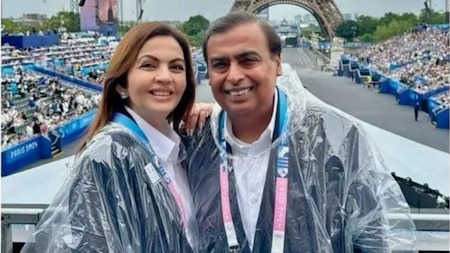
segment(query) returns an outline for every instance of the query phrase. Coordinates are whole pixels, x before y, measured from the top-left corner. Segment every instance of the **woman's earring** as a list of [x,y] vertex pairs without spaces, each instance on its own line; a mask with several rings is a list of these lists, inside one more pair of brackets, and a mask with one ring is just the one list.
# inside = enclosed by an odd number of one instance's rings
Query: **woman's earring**
[[121,99],[125,99],[129,96],[124,92],[121,92],[120,95]]

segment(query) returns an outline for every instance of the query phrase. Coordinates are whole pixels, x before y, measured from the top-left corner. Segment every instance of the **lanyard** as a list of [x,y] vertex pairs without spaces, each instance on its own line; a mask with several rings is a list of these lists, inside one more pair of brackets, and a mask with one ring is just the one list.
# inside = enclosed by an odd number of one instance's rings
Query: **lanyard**
[[[273,225],[272,244],[271,253],[282,253],[284,250],[284,243],[286,222],[287,202],[288,184],[289,150],[289,144],[287,136],[283,135],[286,131],[288,125],[287,104],[287,99],[285,94],[277,88],[278,96],[278,105],[276,119],[276,124],[274,134],[274,139],[280,136],[280,142],[277,147],[277,172],[275,194],[275,202],[273,216]],[[231,212],[229,190],[229,168],[233,168],[232,160],[226,158],[226,154],[222,153],[219,167],[220,173],[220,189],[221,199],[222,217],[225,231],[230,252],[240,252],[240,247],[237,238]],[[226,150],[231,151],[224,137],[226,112],[222,111],[219,118],[219,129],[220,133],[219,140],[221,146]]]
[[170,192],[174,198],[178,208],[181,214],[182,221],[183,223],[183,227],[187,228],[187,221],[186,212],[180,195],[165,168],[163,167],[151,146],[149,141],[146,136],[136,123],[126,116],[120,113],[114,113],[113,121],[125,127],[130,130],[147,149],[150,155],[151,161],[155,167],[158,171],[161,177],[165,181]]

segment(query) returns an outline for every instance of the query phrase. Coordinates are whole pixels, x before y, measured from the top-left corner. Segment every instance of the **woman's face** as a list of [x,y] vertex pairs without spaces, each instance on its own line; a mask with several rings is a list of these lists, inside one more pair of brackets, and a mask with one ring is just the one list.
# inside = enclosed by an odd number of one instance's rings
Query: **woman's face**
[[[174,38],[169,36],[157,36],[147,41],[141,49],[133,66],[128,73],[127,82],[127,87],[125,91],[128,95],[128,105],[131,109],[149,122],[158,119],[166,119],[169,114],[173,111],[180,101],[183,94],[186,88],[186,64],[182,48]],[[122,87],[118,86],[119,93],[124,90]]]

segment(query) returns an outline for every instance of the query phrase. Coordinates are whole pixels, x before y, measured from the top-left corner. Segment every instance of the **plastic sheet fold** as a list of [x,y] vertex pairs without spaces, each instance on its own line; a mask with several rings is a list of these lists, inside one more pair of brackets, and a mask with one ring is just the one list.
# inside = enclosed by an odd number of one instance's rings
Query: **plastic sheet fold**
[[[33,252],[41,253],[78,252],[82,253],[91,252],[144,253],[155,252],[196,252],[196,235],[194,231],[190,237],[186,236],[187,232],[182,226],[181,218],[174,200],[163,181],[155,179],[158,175],[150,160],[147,150],[137,138],[121,125],[114,123],[109,123],[90,141],[85,149],[75,161],[71,169],[69,177],[43,216],[36,228],[34,242],[27,243],[22,251],[26,253]],[[196,230],[196,224],[188,224],[189,228]],[[147,170],[155,172],[152,177]]]
[[[373,142],[363,129],[354,119],[317,99],[304,88],[295,71],[287,65],[283,65],[283,74],[278,80],[277,85],[288,97],[289,130],[273,142],[270,151],[269,167],[266,178],[252,251],[244,232],[237,201],[235,181],[232,170],[229,174],[230,200],[234,224],[240,247],[239,252],[270,252],[272,239],[277,146],[282,138],[288,138],[290,150],[288,199],[284,247],[284,252],[349,252],[361,252],[380,253],[398,249],[415,252],[415,228],[409,212],[409,208],[400,188],[386,167],[381,156]],[[219,165],[222,155],[239,165],[238,159],[219,145],[218,134],[220,108],[216,107],[209,124],[185,141],[187,149],[187,160],[188,174],[200,229],[202,252],[228,252],[228,245],[222,217],[219,176]],[[404,219],[391,221],[388,214],[404,214]],[[259,161],[257,155],[248,158]]]

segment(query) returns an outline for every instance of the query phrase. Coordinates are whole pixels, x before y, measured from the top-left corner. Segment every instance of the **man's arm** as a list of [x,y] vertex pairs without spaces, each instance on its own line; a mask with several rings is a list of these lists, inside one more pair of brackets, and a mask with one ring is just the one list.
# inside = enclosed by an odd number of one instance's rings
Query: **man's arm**
[[[415,228],[412,219],[408,221],[404,221],[400,223],[389,223],[388,214],[393,213],[401,213],[409,215],[409,207],[398,184],[385,166],[379,152],[376,147],[367,137],[364,132],[358,129],[358,138],[354,138],[354,151],[349,158],[356,166],[352,166],[356,169],[350,173],[348,192],[346,203],[346,208],[348,216],[346,229],[349,237],[351,235],[355,252],[372,252],[376,253],[385,252],[391,252],[393,246],[399,243],[413,245]],[[410,234],[403,233],[402,239],[392,233],[395,230],[402,230]]]

